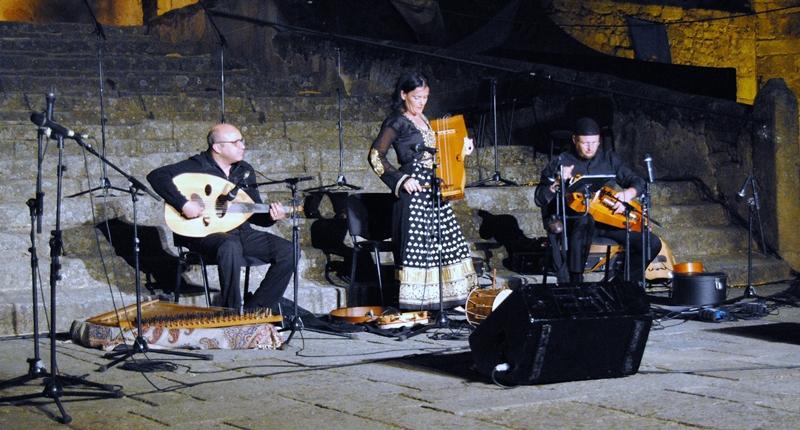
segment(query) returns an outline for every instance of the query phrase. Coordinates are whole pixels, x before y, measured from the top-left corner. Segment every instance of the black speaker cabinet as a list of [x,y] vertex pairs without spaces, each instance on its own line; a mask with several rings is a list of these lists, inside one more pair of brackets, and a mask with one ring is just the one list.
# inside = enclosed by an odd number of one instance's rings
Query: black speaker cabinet
[[[636,284],[620,282],[599,284],[580,284],[564,286],[528,285],[518,288],[479,325],[470,336],[469,341],[476,369],[481,373],[504,383],[517,384],[536,384],[627,376],[638,371],[652,321],[646,296]],[[508,364],[508,370],[494,370],[499,364]]]

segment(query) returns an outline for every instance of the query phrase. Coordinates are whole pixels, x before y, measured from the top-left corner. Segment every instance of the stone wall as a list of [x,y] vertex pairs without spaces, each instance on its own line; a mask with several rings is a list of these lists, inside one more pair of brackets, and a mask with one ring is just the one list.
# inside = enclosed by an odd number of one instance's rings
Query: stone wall
[[[782,77],[796,94],[800,88],[800,66],[799,53],[800,19],[797,8],[750,16],[711,9],[692,9],[652,4],[648,5],[604,0],[576,1],[572,0],[552,0],[550,17],[567,32],[586,45],[603,53],[629,58],[634,58],[634,52],[626,21],[627,16],[666,25],[673,63],[699,66],[732,67],[737,69],[737,100],[742,103],[752,104],[759,87],[772,77]],[[796,5],[793,1],[757,1],[752,2],[756,13]]]
[[760,88],[771,78],[782,78],[788,87],[796,94],[800,94],[800,4],[796,1],[769,1],[763,0],[755,2],[757,12],[792,6],[797,7],[777,13],[762,14],[756,17],[756,48],[757,82]]
[[[499,143],[530,146],[544,152],[549,149],[550,131],[568,128],[579,113],[598,117],[608,127],[607,140],[643,173],[643,155],[651,153],[661,177],[675,179],[695,179],[701,181],[714,197],[735,206],[735,194],[752,167],[753,132],[758,127],[750,109],[737,103],[690,95],[599,74],[584,73],[540,65],[477,57],[447,58],[438,51],[425,52],[423,48],[394,44],[377,47],[366,42],[333,39],[320,36],[276,32],[268,26],[260,26],[233,19],[217,19],[224,34],[232,34],[236,41],[229,49],[230,61],[248,60],[262,68],[271,96],[291,97],[306,94],[335,94],[336,85],[342,85],[346,98],[346,117],[362,121],[377,121],[384,113],[394,81],[401,70],[420,69],[431,77],[433,90],[428,112],[432,117],[465,108],[473,126],[477,123],[478,112],[486,113],[488,101],[482,93],[483,77],[492,76],[498,78]],[[152,30],[171,40],[194,41],[213,50],[213,35],[209,34],[207,20],[199,19],[203,12],[196,8],[160,18],[152,26]],[[269,21],[277,19],[274,10],[244,2],[227,2],[231,12]],[[508,73],[500,70],[531,70],[540,70],[536,75]],[[340,76],[336,70],[336,49],[341,49],[342,69]],[[287,108],[293,114],[314,115],[320,112]],[[587,2],[584,11],[591,10],[602,2]],[[678,20],[681,16],[664,15],[665,6],[659,14]],[[610,15],[616,14],[615,10],[599,9]],[[735,208],[742,216],[747,213]]]
[[[91,19],[83,0],[4,0],[0,5],[0,21],[33,22],[41,23],[54,22],[81,22],[90,23]],[[129,26],[142,24],[143,18],[142,0],[90,0],[89,3],[98,20],[105,25]]]
[[[43,23],[48,22],[88,22],[90,18],[82,0],[3,0],[0,4],[0,21],[31,22]],[[145,8],[152,8],[156,16],[197,3],[197,0],[90,0],[90,4],[99,21],[105,25],[127,26],[142,25],[145,20],[144,16]]]

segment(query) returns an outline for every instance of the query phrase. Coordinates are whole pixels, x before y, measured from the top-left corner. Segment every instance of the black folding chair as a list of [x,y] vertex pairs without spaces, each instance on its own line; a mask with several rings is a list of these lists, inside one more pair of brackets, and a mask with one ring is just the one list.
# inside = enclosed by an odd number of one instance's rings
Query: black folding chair
[[381,267],[380,252],[392,252],[392,218],[393,206],[396,200],[395,196],[389,193],[361,193],[348,196],[347,201],[347,218],[348,230],[353,242],[352,260],[349,291],[352,291],[355,280],[358,253],[364,251],[371,252],[375,261],[375,267],[381,303],[384,304],[383,284],[381,274]]
[[[205,256],[198,252],[192,251],[185,247],[180,238],[174,235],[173,240],[178,250],[178,263],[176,271],[175,285],[173,292],[173,301],[178,304],[181,291],[182,280],[181,276],[187,269],[189,265],[200,265],[202,273],[204,292],[205,293],[207,306],[211,305],[210,293],[207,270],[207,265],[217,265],[216,260],[209,256]],[[244,288],[242,295],[243,299],[249,293],[250,267],[268,264],[261,260],[253,257],[246,257]]]

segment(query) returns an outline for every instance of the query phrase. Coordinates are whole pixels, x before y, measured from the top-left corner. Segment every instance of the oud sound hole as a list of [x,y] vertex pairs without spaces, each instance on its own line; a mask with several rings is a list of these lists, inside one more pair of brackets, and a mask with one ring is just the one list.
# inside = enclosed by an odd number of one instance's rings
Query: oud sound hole
[[212,191],[212,188],[210,184],[206,184],[205,188],[204,186],[204,191],[206,195],[206,196],[210,196]]

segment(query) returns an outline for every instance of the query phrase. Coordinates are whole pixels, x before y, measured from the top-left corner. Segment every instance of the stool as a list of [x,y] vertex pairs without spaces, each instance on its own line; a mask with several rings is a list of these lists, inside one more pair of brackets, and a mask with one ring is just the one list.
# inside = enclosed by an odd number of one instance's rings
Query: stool
[[[610,280],[611,274],[611,267],[615,261],[611,260],[624,251],[624,247],[614,240],[606,237],[596,237],[592,239],[589,253],[590,259],[587,259],[587,264],[584,272],[592,272],[600,270],[602,268],[604,272],[603,282]],[[604,257],[597,258],[597,261],[590,261],[592,254],[598,254],[603,253]]]
[[[217,265],[216,261],[209,258],[204,258],[202,254],[198,252],[190,250],[182,246],[178,245],[178,263],[176,271],[176,278],[173,296],[173,302],[178,303],[180,294],[181,284],[181,275],[189,265],[193,265],[200,264],[202,272],[204,292],[206,297],[207,307],[211,304],[207,271],[207,265]],[[249,291],[250,268],[253,266],[259,266],[267,263],[255,257],[245,257],[246,261],[245,272],[244,288],[242,297],[244,298]]]

